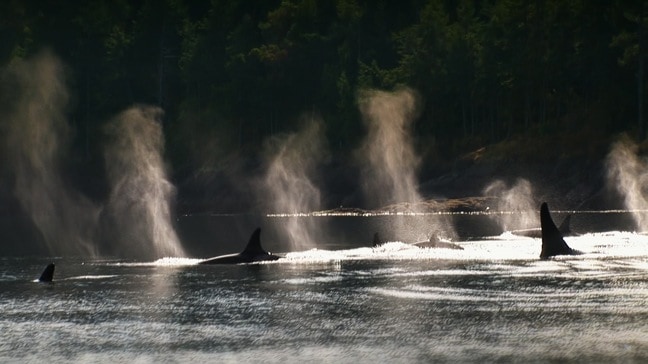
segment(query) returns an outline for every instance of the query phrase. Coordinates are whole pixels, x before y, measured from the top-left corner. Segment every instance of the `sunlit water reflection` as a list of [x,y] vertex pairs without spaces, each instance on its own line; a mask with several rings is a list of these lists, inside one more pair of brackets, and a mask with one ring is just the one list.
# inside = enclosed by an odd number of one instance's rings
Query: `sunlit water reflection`
[[598,361],[645,361],[648,357],[648,280],[648,236],[624,232],[605,232],[565,238],[570,245],[586,254],[539,261],[540,240],[507,235],[457,243],[465,250],[420,249],[395,241],[376,248],[359,248],[335,251],[318,249],[284,254],[284,259],[267,264],[227,266],[200,266],[197,259],[166,258],[155,262],[100,261],[54,258],[57,268],[53,285],[33,282],[48,260],[0,258],[0,362],[191,362],[301,362],[308,360],[323,362],[539,361],[566,360]]

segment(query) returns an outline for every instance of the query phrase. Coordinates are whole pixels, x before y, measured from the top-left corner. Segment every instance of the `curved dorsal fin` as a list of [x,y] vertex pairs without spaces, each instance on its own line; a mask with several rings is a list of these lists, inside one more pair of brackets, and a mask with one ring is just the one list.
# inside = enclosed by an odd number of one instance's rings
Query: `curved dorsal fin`
[[54,263],[49,263],[46,267],[38,280],[40,282],[52,282],[54,273],[55,266]]
[[261,247],[260,238],[260,233],[261,229],[257,228],[252,234],[245,249],[243,250],[242,254],[259,254],[268,253]]
[[556,226],[550,215],[547,203],[543,202],[541,206],[540,216],[541,220],[542,241],[542,245],[540,257],[542,260],[556,255],[570,255],[575,253],[565,242],[562,235]]

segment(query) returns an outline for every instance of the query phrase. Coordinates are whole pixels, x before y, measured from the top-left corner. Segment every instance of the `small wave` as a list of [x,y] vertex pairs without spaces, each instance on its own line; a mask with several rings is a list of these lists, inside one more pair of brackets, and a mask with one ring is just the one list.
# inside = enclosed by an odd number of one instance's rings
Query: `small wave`
[[344,279],[344,277],[340,275],[334,275],[330,276],[320,276],[316,277],[298,278],[293,278],[285,279],[281,281],[283,283],[295,285],[311,284],[316,283],[324,283],[340,281]]
[[421,248],[414,245],[400,242],[388,242],[376,247],[366,247],[342,250],[325,250],[315,249],[299,252],[291,252],[286,254],[285,258],[277,262],[305,263],[323,263],[350,260],[415,260],[438,259],[459,259],[466,254],[461,250],[438,248]]
[[4,275],[0,275],[0,282],[10,281],[14,281],[18,280],[18,277],[14,275],[2,274]]
[[429,270],[408,272],[396,273],[392,274],[392,276],[397,277],[415,277],[438,276],[479,276],[492,275],[493,273],[492,271],[484,270],[477,270],[455,269],[441,269],[437,270]]
[[315,249],[299,252],[295,252],[287,253],[283,261],[291,262],[308,263],[315,263],[337,261],[343,260],[347,258],[345,251],[334,251]]
[[541,290],[537,292],[526,292],[502,290],[487,290],[460,288],[436,287],[429,287],[416,285],[412,285],[402,288],[368,288],[367,291],[380,295],[400,298],[430,300],[486,302],[523,302],[527,304],[562,305],[561,300],[587,297],[597,297],[601,298],[608,297],[637,296],[644,297],[648,294],[648,290],[644,289],[630,288],[621,288],[562,291],[548,290]]
[[426,292],[414,290],[391,289],[387,288],[370,288],[369,291],[381,295],[399,298],[431,300],[462,301],[468,301],[481,302],[494,299],[489,297],[485,297],[477,295],[457,294],[449,294],[441,292]]
[[169,257],[165,257],[153,262],[153,265],[160,266],[178,266],[195,265],[204,260],[203,259],[191,258]]
[[187,266],[196,265],[205,259],[192,258],[172,257],[165,257],[151,262],[119,262],[110,264],[108,265],[125,266],[131,266],[152,267],[167,266],[165,267],[182,266]]
[[506,231],[499,235],[500,236],[496,236],[493,238],[500,240],[522,240],[520,239],[527,240],[535,240],[535,238],[518,234],[514,234],[516,233],[512,231]]
[[117,275],[82,275],[84,276],[79,276],[69,277],[61,279],[62,280],[85,280],[104,279],[113,278],[119,276]]

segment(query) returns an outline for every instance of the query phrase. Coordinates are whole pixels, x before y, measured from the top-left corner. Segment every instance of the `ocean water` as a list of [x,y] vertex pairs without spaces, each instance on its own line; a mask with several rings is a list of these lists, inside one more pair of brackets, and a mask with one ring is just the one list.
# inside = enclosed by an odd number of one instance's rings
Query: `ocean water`
[[[0,258],[0,363],[126,362],[131,363],[299,363],[454,362],[647,362],[648,354],[648,235],[614,231],[565,238],[568,244],[586,254],[539,261],[540,240],[507,234],[475,240],[455,242],[465,250],[419,248],[393,241],[380,247],[292,252],[276,262],[227,266],[200,266],[197,259],[166,258],[150,262],[72,258]],[[48,284],[34,281],[49,261],[56,263],[55,282]]]

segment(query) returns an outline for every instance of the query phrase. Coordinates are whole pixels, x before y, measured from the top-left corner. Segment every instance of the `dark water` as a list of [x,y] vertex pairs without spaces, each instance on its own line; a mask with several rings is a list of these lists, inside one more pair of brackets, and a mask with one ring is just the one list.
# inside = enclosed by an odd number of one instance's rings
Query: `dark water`
[[[136,362],[140,363],[191,362],[262,362],[266,363],[321,362],[351,363],[384,362],[536,362],[559,361],[602,362],[646,362],[648,356],[648,237],[635,233],[606,232],[567,238],[569,244],[587,254],[539,262],[539,241],[505,234],[493,238],[458,242],[465,250],[419,249],[400,243],[389,243],[376,249],[316,250],[288,253],[284,259],[268,264],[225,266],[198,266],[195,259],[169,258],[151,262],[57,258],[0,258],[0,362]],[[33,282],[51,259],[57,264],[54,284]]]

